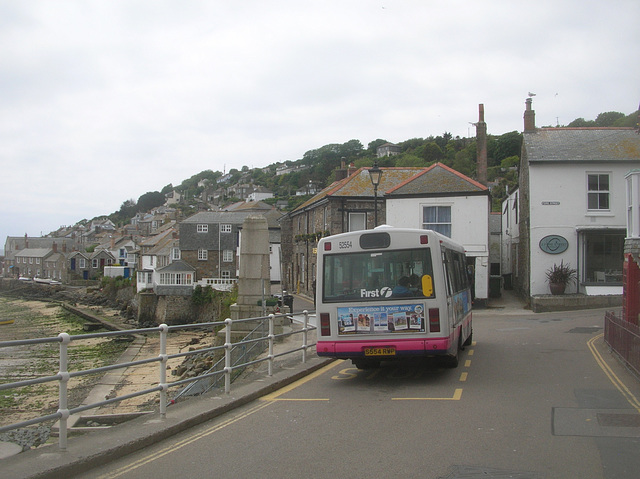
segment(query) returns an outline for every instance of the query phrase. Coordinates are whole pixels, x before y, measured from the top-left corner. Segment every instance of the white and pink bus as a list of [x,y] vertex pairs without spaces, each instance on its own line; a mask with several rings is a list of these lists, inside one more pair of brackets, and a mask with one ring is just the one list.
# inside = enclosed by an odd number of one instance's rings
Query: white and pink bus
[[440,234],[430,230],[410,229],[382,226],[375,229],[345,233],[323,238],[318,245],[316,308],[318,323],[317,353],[321,356],[349,359],[359,368],[377,367],[382,361],[411,357],[440,357],[448,367],[457,367],[459,350],[472,342],[472,307],[471,286],[463,247]]

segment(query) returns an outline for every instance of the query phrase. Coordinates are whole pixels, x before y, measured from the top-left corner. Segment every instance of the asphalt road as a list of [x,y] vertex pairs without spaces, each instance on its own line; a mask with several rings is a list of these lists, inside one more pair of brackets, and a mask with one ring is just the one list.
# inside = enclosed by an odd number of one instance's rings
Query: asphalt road
[[[463,353],[458,369],[443,369],[431,362],[388,363],[376,370],[358,371],[349,362],[337,361],[288,387],[174,437],[78,477],[82,479],[108,478],[191,477],[239,478],[326,477],[373,478],[392,477],[455,478],[637,478],[640,470],[640,383],[609,356],[601,341],[604,310],[535,314],[524,310],[516,314],[487,310],[474,312],[474,344]],[[626,391],[613,383],[617,378],[626,386]]]

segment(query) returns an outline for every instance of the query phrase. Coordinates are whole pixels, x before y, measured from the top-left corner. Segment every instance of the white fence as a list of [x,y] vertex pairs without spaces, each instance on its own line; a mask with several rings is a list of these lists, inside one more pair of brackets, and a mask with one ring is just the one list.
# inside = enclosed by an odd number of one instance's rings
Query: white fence
[[[56,337],[0,342],[0,349],[21,346],[48,343],[59,343],[59,372],[55,375],[2,384],[0,384],[0,392],[55,381],[59,383],[58,409],[56,413],[5,426],[0,427],[0,433],[44,422],[59,420],[59,448],[65,451],[67,447],[67,420],[73,414],[140,396],[157,392],[160,396],[159,411],[162,416],[166,416],[168,401],[168,389],[189,384],[194,381],[199,381],[205,378],[224,375],[224,392],[230,393],[233,374],[250,365],[266,361],[268,365],[268,376],[273,375],[274,358],[302,351],[302,362],[306,362],[308,349],[316,345],[308,343],[308,333],[317,328],[309,323],[309,311],[302,311],[302,329],[280,334],[274,334],[276,320],[284,318],[292,319],[290,315],[271,315],[263,317],[234,320],[229,318],[224,321],[174,326],[161,325],[157,327],[122,331],[76,335],[72,336],[66,333],[61,333]],[[68,372],[68,346],[72,342],[96,338],[126,336],[159,333],[159,353],[157,357],[136,361],[114,364],[98,368]],[[68,382],[72,378],[93,374],[104,373],[117,369],[147,364],[158,362],[158,384],[154,387],[90,404],[69,408],[68,393]],[[167,360],[210,352],[224,350],[224,368],[205,374],[168,383],[166,375]],[[214,330],[225,325],[225,344],[171,355],[167,354],[167,342],[169,333],[173,331],[210,328]],[[233,344],[232,339],[233,326],[250,321],[264,323],[268,327],[260,327],[264,334],[258,336],[254,335]],[[264,357],[257,359],[244,358],[240,364],[233,364],[234,350],[259,342],[267,345],[268,354]],[[294,335],[301,335],[299,346],[274,354],[274,343],[278,340]]]

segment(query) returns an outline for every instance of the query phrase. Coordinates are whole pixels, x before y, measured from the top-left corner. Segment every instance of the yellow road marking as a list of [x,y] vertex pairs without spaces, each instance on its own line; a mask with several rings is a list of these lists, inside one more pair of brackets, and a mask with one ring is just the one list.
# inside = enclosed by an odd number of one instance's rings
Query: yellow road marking
[[470,367],[471,365],[471,360],[466,360],[464,366],[465,367]]
[[245,412],[239,415],[224,421],[199,433],[191,435],[187,438],[167,446],[156,452],[141,459],[116,470],[99,477],[99,479],[111,479],[119,477],[175,451],[193,443],[243,419],[273,404],[272,402],[264,402],[257,405]]
[[[288,392],[323,374],[331,369],[344,362],[344,360],[338,360],[332,362],[326,366],[296,381],[291,384],[271,393],[260,398],[260,400],[265,401],[276,401],[282,395]],[[327,399],[317,399],[320,400],[329,400]]]
[[594,344],[596,340],[601,338],[605,335],[602,333],[590,339],[587,343],[588,346],[597,363],[613,384],[622,394],[631,405],[634,408],[640,413],[640,402],[626,386],[624,383],[613,371],[606,363]]
[[[99,479],[113,479],[126,474],[145,465],[192,443],[208,436],[222,429],[254,414],[282,399],[277,399],[282,395],[331,369],[345,361],[335,361],[311,374],[275,392],[260,398],[262,402],[258,402],[256,406],[254,406],[245,412],[222,422],[199,433],[190,435],[188,438],[171,444],[152,454],[146,456],[135,462],[99,477]],[[314,399],[289,399],[292,401],[313,401]],[[327,399],[316,399],[314,400],[329,400]]]
[[462,372],[464,373],[461,373],[459,381],[463,382],[467,380],[468,373],[466,372]]
[[471,348],[468,352],[468,356],[473,356],[474,352],[473,348],[472,350]]
[[453,397],[449,398],[392,398],[392,400],[408,400],[429,401],[449,401],[454,400],[456,401],[461,399],[463,390],[462,388],[456,388]]

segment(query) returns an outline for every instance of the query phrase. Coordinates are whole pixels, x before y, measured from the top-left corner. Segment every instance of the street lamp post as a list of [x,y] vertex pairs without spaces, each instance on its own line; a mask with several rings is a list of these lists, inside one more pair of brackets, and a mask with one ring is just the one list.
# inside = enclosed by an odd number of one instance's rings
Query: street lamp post
[[374,188],[374,229],[378,225],[377,206],[377,189],[380,182],[383,171],[378,167],[377,160],[375,160],[373,167],[368,170],[372,184]]

